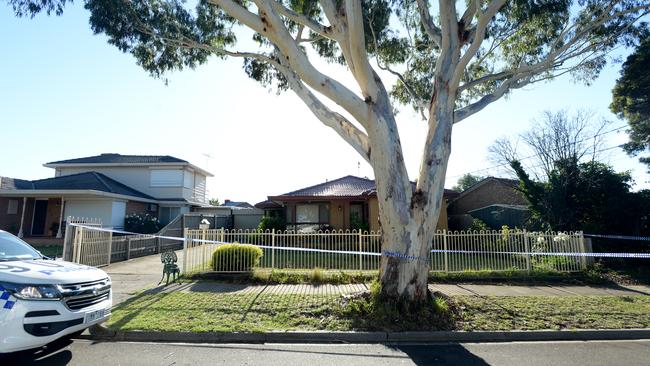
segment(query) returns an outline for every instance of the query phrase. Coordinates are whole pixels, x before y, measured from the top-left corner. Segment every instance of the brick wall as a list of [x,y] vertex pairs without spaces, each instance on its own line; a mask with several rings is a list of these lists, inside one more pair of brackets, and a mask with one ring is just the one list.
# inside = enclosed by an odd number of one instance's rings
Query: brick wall
[[473,190],[460,197],[451,203],[448,210],[449,215],[460,215],[468,213],[469,211],[495,204],[523,205],[527,205],[528,203],[524,196],[511,185],[502,181],[492,179]]
[[126,215],[139,214],[148,214],[157,218],[158,214],[157,210],[153,211],[148,211],[149,207],[149,204],[147,203],[132,201],[127,201],[126,206]]
[[[0,229],[3,230],[8,231],[14,234],[18,232],[20,224],[20,220],[22,211],[23,199],[21,198],[12,198],[0,197]],[[8,208],[10,200],[14,200],[18,201],[18,206],[16,214],[8,214]]]

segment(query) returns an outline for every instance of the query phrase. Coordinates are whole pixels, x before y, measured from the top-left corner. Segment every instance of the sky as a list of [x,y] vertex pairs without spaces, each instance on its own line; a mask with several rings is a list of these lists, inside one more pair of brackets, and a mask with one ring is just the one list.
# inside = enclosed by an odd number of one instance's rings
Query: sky
[[[80,3],[74,3],[59,17],[15,18],[10,7],[0,3],[0,176],[28,179],[41,179],[53,176],[54,170],[42,166],[45,162],[109,153],[148,155],[170,155],[185,159],[213,173],[215,177],[208,179],[209,196],[216,198],[255,203],[275,195],[351,174],[373,178],[372,168],[332,130],[321,124],[292,93],[277,94],[262,87],[244,74],[241,61],[213,59],[204,66],[168,75],[169,83],[152,78],[136,64],[134,58],[107,44],[105,36],[93,34],[88,25],[88,14]],[[545,110],[591,110],[600,118],[611,120],[612,129],[626,124],[608,111],[612,88],[619,74],[620,63],[607,67],[591,86],[577,85],[568,77],[523,88],[454,126],[446,186],[451,188],[462,174],[501,175],[502,169],[490,169],[494,164],[487,159],[487,148],[499,137],[516,135],[528,129],[532,120]],[[397,116],[407,167],[411,178],[416,179],[427,124],[408,108],[403,107]],[[602,159],[619,171],[629,170],[635,181],[634,190],[650,187],[649,178],[645,167],[618,149],[610,149]],[[319,63],[321,69],[353,88],[352,81],[343,69]],[[623,129],[606,135],[602,148],[616,146],[628,140]]]

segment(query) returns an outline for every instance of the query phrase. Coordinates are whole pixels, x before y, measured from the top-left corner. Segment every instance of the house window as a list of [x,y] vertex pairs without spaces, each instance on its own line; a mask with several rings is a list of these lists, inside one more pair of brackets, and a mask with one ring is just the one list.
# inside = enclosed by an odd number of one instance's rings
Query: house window
[[12,200],[14,199],[8,201],[7,215],[8,214],[12,215],[18,213],[18,200]]
[[184,181],[183,174],[183,170],[154,169],[150,171],[150,187],[181,187]]
[[326,204],[306,204],[304,205],[297,205],[295,213],[295,223],[300,224],[300,223],[321,224],[329,224],[329,206]]
[[150,212],[157,212],[158,210],[158,205],[156,204],[148,204],[148,209],[146,209]]
[[184,171],[183,175],[184,177],[183,186],[184,188],[193,189],[194,187],[194,173],[189,171]]
[[160,214],[159,221],[164,225],[166,225],[173,220],[179,215],[181,214],[181,208],[179,207],[161,207],[160,210]]
[[296,223],[319,223],[319,205],[296,205]]

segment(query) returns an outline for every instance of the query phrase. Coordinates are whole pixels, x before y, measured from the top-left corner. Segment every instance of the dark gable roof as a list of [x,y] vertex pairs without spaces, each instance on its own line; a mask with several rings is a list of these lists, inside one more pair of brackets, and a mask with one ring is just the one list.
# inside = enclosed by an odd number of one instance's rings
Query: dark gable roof
[[152,156],[142,155],[123,155],[112,153],[108,153],[95,156],[86,157],[50,162],[45,165],[54,164],[145,164],[168,163],[188,163],[187,161],[167,155],[163,156],[150,155]]
[[32,181],[25,180],[6,177],[0,177],[0,190],[14,190],[33,189]]
[[[344,177],[326,182],[276,196],[271,196],[268,198],[272,199],[296,197],[351,197],[376,195],[375,181],[368,179],[349,175]],[[448,196],[455,192],[445,189],[445,196]]]
[[344,177],[294,191],[280,195],[280,196],[297,197],[345,197],[367,195],[375,191],[375,181],[349,175]]
[[282,208],[282,205],[269,199],[266,200],[255,204],[254,207],[260,209],[273,209]]
[[[38,180],[30,181],[6,178],[1,178],[1,185],[0,189],[18,190],[92,190],[123,195],[139,198],[154,200],[154,198],[148,195],[129,187],[102,174],[97,172],[85,172],[74,174]],[[4,183],[7,179],[7,184]]]
[[230,201],[226,201],[220,206],[231,207],[249,208],[253,208],[255,207],[247,202]]

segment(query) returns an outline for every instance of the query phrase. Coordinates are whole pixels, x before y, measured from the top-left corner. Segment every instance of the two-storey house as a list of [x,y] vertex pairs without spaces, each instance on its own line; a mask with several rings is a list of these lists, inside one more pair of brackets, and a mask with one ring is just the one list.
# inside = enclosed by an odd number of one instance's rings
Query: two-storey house
[[212,174],[184,160],[170,156],[151,156],[108,154],[50,162],[43,165],[55,170],[54,177],[32,181],[0,177],[0,229],[17,232],[21,236],[61,236],[61,228],[66,216],[99,218],[104,225],[122,228],[126,214],[148,213],[159,218],[162,223],[166,224],[180,214],[189,212],[194,207],[209,206],[206,191],[206,181]]

